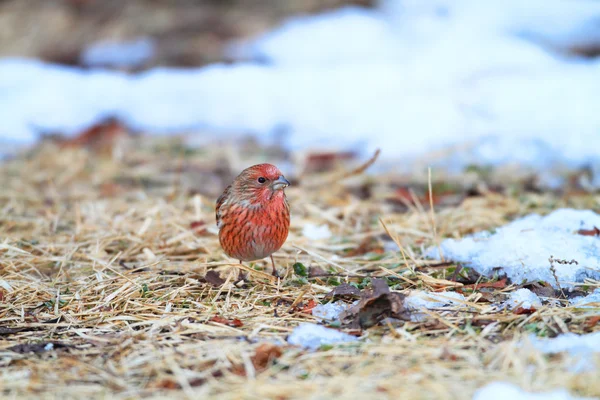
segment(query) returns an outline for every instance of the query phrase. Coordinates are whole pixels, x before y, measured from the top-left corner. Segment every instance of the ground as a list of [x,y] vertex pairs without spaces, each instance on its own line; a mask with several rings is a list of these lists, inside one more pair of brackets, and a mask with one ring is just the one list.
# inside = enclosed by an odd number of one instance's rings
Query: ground
[[[447,237],[455,237],[498,226],[530,212],[546,213],[561,206],[599,209],[600,197],[589,193],[531,191],[525,181],[499,188],[485,182],[489,174],[470,169],[468,188],[464,177],[450,178],[435,170],[407,176],[378,170],[350,171],[362,161],[352,156],[291,154],[275,147],[264,148],[251,141],[189,148],[178,139],[125,138],[119,145],[101,146],[86,139],[65,143],[49,141],[0,165],[0,385],[4,397],[117,398],[157,397],[222,398],[471,398],[476,389],[491,381],[509,381],[534,391],[563,387],[581,396],[600,396],[597,373],[573,370],[565,356],[544,356],[527,344],[527,334],[552,337],[566,330],[577,333],[599,331],[598,317],[585,310],[565,306],[567,301],[547,286],[541,288],[563,306],[511,311],[490,307],[506,298],[505,294],[525,285],[481,277],[455,264],[423,259],[422,250]],[[272,161],[288,171],[292,186],[287,189],[293,216],[289,240],[274,257],[282,278],[273,280],[266,260],[247,265],[244,271],[220,250],[214,224],[214,201],[239,170],[258,161]],[[317,322],[310,312],[315,304],[326,302],[325,295],[341,283],[350,283],[364,292],[376,277],[383,278],[393,292],[406,294],[413,290],[462,292],[470,308],[431,310],[418,322],[389,318],[371,327],[345,330],[361,339],[355,343],[323,347],[313,352],[289,345],[285,339],[300,322]],[[302,233],[306,224],[328,225],[332,238],[314,240]]]

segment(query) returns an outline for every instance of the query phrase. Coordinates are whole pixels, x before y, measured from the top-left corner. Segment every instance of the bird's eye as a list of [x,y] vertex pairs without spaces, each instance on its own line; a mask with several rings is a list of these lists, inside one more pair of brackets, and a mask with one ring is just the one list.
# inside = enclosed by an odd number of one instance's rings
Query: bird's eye
[[259,184],[260,182],[261,184],[266,182],[266,178],[262,177],[259,177],[258,180]]

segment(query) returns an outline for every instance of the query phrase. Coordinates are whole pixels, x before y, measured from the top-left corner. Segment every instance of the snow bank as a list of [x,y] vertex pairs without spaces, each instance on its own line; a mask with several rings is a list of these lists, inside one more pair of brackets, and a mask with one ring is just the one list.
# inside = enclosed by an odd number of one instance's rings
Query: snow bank
[[[134,75],[62,67],[32,61],[8,59],[0,61],[0,142],[32,143],[39,132],[58,131],[73,133],[107,116],[116,116],[134,129],[162,133],[187,131],[209,127],[225,133],[236,130],[255,132],[265,139],[271,132],[284,126],[290,133],[288,145],[295,148],[325,144],[371,151],[376,147],[384,148],[384,157],[406,156],[457,142],[483,142],[462,157],[453,158],[460,164],[473,162],[500,163],[516,160],[537,166],[560,161],[577,165],[597,161],[600,144],[600,113],[596,112],[600,87],[600,62],[564,56],[566,48],[600,40],[600,27],[593,21],[600,16],[600,2],[589,0],[570,2],[555,0],[484,2],[473,0],[387,0],[379,10],[345,8],[315,16],[296,18],[244,48],[247,53],[268,63],[250,62],[185,70],[160,68]],[[94,58],[120,60],[118,47],[97,47]]]
[[296,327],[289,336],[287,340],[289,344],[300,346],[307,349],[315,350],[324,345],[331,345],[341,343],[354,342],[358,340],[357,338],[348,334],[316,324],[308,323],[303,323]]
[[556,390],[547,392],[537,393],[526,392],[517,386],[509,383],[501,382],[493,382],[478,390],[476,392],[473,397],[473,400],[504,400],[508,399],[513,400],[587,400],[583,398],[570,395],[569,392],[564,389]]
[[[600,227],[600,215],[588,210],[559,209],[544,217],[534,214],[514,221],[498,229],[494,233],[484,232],[460,239],[446,239],[440,244],[445,259],[464,263],[484,275],[491,276],[496,272],[505,275],[515,283],[539,281],[547,282],[556,287],[556,280],[551,270],[549,258],[553,256],[555,260],[553,264],[556,275],[562,287],[570,287],[576,282],[583,282],[584,278],[600,279],[600,238],[593,236],[585,236],[577,234],[578,229],[591,229],[595,226]],[[438,248],[432,248],[427,251],[428,257],[439,258]]]

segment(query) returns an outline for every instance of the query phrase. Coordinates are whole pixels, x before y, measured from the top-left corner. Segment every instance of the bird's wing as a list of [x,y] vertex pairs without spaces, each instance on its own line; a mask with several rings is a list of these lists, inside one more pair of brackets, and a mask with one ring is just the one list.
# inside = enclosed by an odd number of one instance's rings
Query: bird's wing
[[217,200],[216,207],[216,220],[217,226],[220,230],[220,224],[222,215],[222,211],[221,208],[225,203],[229,196],[231,188],[230,184],[219,197]]

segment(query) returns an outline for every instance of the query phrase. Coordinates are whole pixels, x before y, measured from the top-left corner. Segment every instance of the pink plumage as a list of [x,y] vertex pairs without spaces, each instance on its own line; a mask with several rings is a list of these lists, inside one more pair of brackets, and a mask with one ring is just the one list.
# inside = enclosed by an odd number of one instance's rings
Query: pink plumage
[[[226,254],[241,261],[251,261],[261,259],[270,256],[272,261],[272,254],[281,248],[288,236],[290,220],[289,206],[284,191],[289,183],[278,168],[270,164],[258,164],[245,169],[222,194],[217,200],[216,209],[216,217],[220,243]],[[272,272],[276,273],[274,265]]]

